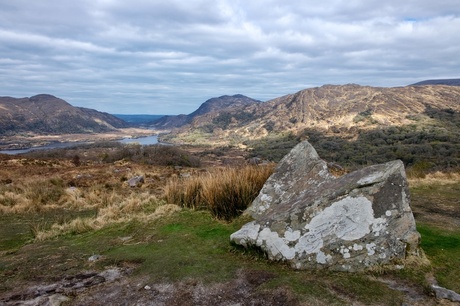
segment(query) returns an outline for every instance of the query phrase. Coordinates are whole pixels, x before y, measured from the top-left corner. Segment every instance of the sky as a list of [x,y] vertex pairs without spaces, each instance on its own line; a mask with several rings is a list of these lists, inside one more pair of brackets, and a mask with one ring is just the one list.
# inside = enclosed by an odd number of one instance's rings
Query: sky
[[114,114],[189,114],[210,98],[226,95],[242,94],[258,100],[265,101],[304,89],[329,84],[355,84],[386,87],[403,86],[427,79],[460,78],[460,4],[458,0],[326,0],[320,1],[262,0],[50,0],[1,0],[0,5],[0,96],[27,97],[42,93],[51,94],[65,100],[75,106],[86,107]]

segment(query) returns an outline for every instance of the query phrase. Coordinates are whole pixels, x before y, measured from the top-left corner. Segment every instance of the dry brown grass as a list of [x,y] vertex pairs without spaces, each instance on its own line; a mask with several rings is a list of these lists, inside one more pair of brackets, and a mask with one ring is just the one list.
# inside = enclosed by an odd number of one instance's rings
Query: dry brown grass
[[415,187],[423,185],[434,185],[432,184],[445,185],[460,182],[460,173],[458,172],[436,172],[427,174],[423,177],[414,177],[408,176],[409,184],[410,182],[411,186]]
[[[159,184],[164,184],[160,176],[170,177],[175,172],[169,167],[156,167],[126,163],[122,165],[117,164],[85,167],[76,167],[66,162],[55,161],[51,163],[46,161],[21,159],[8,159],[0,162],[0,215],[14,214],[43,215],[52,216],[54,211],[79,211],[83,212],[88,211],[95,212],[86,217],[56,218],[59,220],[36,221],[29,227],[36,240],[41,240],[68,233],[79,233],[101,228],[110,224],[132,220],[147,221],[159,215],[163,215],[171,211],[171,206],[167,209],[162,207],[166,202],[159,200],[158,191]],[[147,180],[142,187],[131,188],[126,182],[127,178],[137,175],[143,175]]]
[[266,166],[247,166],[236,168],[225,168],[215,169],[211,172],[196,177],[186,178],[174,178],[164,187],[164,199],[169,203],[173,203],[185,207],[196,209],[209,209],[217,218],[229,220],[241,214],[254,199],[258,194],[263,185],[273,171],[273,165]]

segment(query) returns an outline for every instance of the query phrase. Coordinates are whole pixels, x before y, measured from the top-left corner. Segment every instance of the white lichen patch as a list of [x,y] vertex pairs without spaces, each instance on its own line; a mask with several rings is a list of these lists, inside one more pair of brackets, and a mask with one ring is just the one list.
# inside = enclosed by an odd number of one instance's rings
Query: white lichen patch
[[295,231],[289,230],[284,233],[284,237],[287,242],[291,242],[296,241],[299,239],[301,234],[299,230]]
[[344,247],[346,246],[341,246],[340,251],[340,252],[342,255],[344,259],[350,258],[351,257],[350,250],[351,249]]
[[324,252],[320,251],[317,254],[316,258],[316,262],[317,262],[321,264],[325,264],[332,259],[332,256],[330,255],[326,255]]
[[387,220],[384,218],[377,218],[373,220],[372,227],[372,231],[375,236],[380,236],[380,233],[386,230],[387,226]]
[[349,241],[359,239],[370,233],[370,225],[374,223],[372,204],[367,198],[362,196],[360,197],[347,197],[339,201],[334,203],[312,218],[312,219],[308,225],[311,234],[317,235],[324,237],[334,234],[337,238]]
[[294,248],[289,247],[285,242],[285,240],[279,237],[278,233],[272,231],[268,228],[264,228],[259,234],[258,239],[257,237],[256,245],[260,247],[264,246],[270,258],[275,259],[283,259],[290,260],[295,257],[295,252]]
[[[376,243],[357,242],[370,234],[376,237],[382,235],[387,230],[388,224],[387,217],[392,214],[390,210],[386,211],[385,216],[375,219],[372,203],[369,199],[363,196],[354,197],[349,196],[331,204],[322,211],[316,211],[316,213],[302,230],[294,230],[289,227],[281,234],[270,229],[268,224],[264,226],[251,222],[242,227],[239,231],[231,235],[231,239],[237,243],[246,246],[250,244],[255,244],[266,251],[270,259],[281,260],[294,260],[296,267],[303,265],[302,261],[310,260],[320,264],[327,264],[334,261],[332,254],[327,254],[328,250],[322,248],[331,241],[343,241],[344,245],[337,249],[343,259],[353,258],[355,252],[366,251],[368,256],[377,256],[381,259],[385,259],[385,253],[376,251]],[[344,241],[357,241],[353,245]]]
[[371,256],[375,254],[375,250],[376,244],[374,243],[369,243],[371,244],[366,244],[366,248],[369,256]]

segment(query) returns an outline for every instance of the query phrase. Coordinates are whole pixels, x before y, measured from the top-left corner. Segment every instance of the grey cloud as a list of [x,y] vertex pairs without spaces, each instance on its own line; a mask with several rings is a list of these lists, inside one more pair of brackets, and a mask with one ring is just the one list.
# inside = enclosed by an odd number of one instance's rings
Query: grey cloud
[[257,99],[266,100],[308,87],[326,84],[360,83],[364,85],[387,86],[405,85],[425,78],[458,77],[460,47],[456,42],[460,41],[460,10],[456,0],[434,1],[343,1],[333,0],[318,2],[305,1],[294,3],[277,0],[232,1],[228,0],[153,1],[87,0],[69,2],[57,0],[30,1],[18,0],[0,2],[0,80],[4,95],[24,96],[47,92],[66,99],[73,104],[115,113],[124,112],[164,113],[169,114],[192,112],[204,101],[214,96],[241,93]]

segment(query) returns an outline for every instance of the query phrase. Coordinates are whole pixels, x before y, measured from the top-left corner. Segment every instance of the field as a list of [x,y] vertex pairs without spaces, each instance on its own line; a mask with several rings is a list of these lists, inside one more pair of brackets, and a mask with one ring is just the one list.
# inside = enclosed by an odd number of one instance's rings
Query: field
[[[229,236],[249,220],[239,215],[255,196],[273,168],[272,164],[252,166],[245,162],[244,156],[233,151],[143,148],[135,146],[101,146],[30,155],[25,157],[0,156],[0,304],[13,305],[29,302],[33,305],[52,301],[66,305],[122,305],[136,302],[140,305],[336,305],[450,305],[447,301],[435,300],[428,283],[435,278],[441,286],[460,292],[460,178],[458,173],[434,173],[410,179],[412,207],[422,239],[422,247],[431,263],[407,263],[404,269],[396,271],[380,269],[354,274],[320,271],[294,271],[280,263],[269,262],[258,250],[245,250],[229,243]],[[142,176],[143,180],[130,185],[130,178]]]

